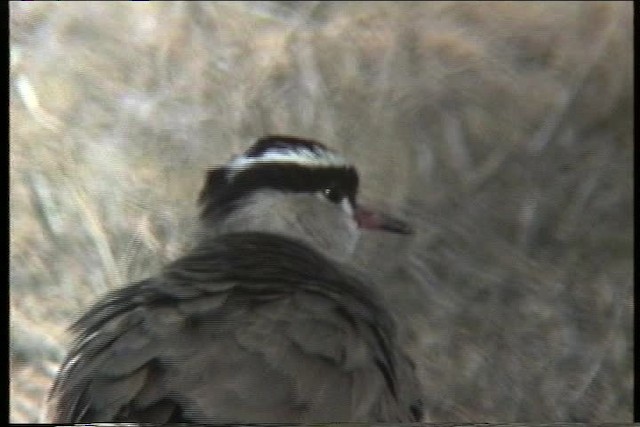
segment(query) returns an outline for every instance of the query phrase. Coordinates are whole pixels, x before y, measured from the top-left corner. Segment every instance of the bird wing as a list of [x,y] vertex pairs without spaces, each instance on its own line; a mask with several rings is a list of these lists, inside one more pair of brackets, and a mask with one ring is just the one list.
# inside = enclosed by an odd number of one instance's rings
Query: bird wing
[[381,421],[412,421],[408,405],[394,388],[403,382],[394,368],[393,351],[369,314],[350,309],[339,296],[299,289],[283,288],[277,284],[265,283],[247,289],[233,283],[219,283],[214,286],[180,286],[149,280],[117,291],[87,313],[75,326],[81,332],[53,387],[51,402],[54,422],[109,422],[113,421],[166,422],[258,422]]

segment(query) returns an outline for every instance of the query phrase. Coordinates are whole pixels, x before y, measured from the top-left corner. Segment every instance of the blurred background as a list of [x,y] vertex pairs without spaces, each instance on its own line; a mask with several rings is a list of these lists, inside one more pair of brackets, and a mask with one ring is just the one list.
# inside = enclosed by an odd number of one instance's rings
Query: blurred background
[[631,2],[310,2],[10,2],[10,421],[37,422],[48,389],[70,341],[66,329],[100,294],[153,273],[188,248],[197,212],[195,202],[206,169],[223,163],[266,133],[284,133],[320,140],[351,158],[361,170],[361,199],[407,218],[417,231],[409,238],[372,233],[362,239],[356,263],[374,278],[406,326],[405,343],[417,362],[426,400],[426,422],[632,421],[633,374],[632,321],[633,60]]

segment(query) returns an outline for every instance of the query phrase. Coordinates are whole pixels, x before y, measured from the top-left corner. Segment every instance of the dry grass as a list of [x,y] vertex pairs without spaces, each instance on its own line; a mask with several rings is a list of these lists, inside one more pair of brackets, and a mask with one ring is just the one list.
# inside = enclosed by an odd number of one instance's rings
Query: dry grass
[[278,132],[317,138],[345,152],[361,167],[364,199],[404,211],[419,232],[410,241],[378,235],[365,238],[358,261],[371,270],[412,327],[411,346],[418,360],[427,399],[427,420],[464,422],[632,421],[632,91],[632,2],[533,3],[509,2],[350,3],[312,2],[199,3],[141,2],[116,3],[12,2],[10,6],[11,54],[10,124],[11,318],[11,422],[36,422],[48,387],[69,339],[64,330],[99,294],[151,273],[185,249],[195,213],[194,203],[205,168],[221,163],[261,134]]

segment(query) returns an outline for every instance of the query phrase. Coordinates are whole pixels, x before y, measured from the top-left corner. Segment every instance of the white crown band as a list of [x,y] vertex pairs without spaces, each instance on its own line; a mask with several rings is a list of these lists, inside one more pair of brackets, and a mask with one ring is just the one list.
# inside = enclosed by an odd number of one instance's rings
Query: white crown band
[[310,167],[336,167],[349,166],[349,163],[341,156],[332,152],[324,150],[312,150],[305,148],[293,148],[291,149],[276,149],[268,151],[257,157],[238,156],[232,159],[227,165],[228,177],[231,178],[240,172],[249,169],[255,165],[260,164],[289,164]]

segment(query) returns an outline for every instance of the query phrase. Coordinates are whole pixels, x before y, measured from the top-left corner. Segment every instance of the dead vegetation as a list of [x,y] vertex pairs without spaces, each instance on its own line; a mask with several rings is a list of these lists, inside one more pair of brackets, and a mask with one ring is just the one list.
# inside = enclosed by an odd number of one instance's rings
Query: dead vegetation
[[319,139],[346,153],[361,168],[363,198],[403,210],[418,232],[410,241],[370,236],[363,241],[359,262],[372,271],[413,329],[410,343],[418,360],[427,399],[427,421],[485,422],[582,421],[632,421],[632,115],[632,2],[408,2],[404,3],[314,2],[141,2],[117,3],[11,2],[10,172],[11,422],[36,422],[44,397],[69,339],[64,330],[99,294],[154,272],[166,261],[179,255],[188,243],[197,194],[205,168],[221,163],[265,133],[286,133]]

